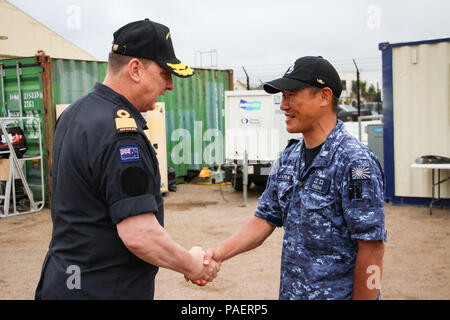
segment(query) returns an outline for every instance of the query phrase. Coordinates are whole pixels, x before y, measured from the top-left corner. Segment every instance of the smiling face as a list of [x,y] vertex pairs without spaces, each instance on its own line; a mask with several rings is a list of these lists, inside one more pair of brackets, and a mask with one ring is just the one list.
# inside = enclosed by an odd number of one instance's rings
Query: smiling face
[[321,107],[323,104],[323,100],[321,94],[321,90],[315,90],[315,88],[307,87],[293,91],[284,90],[280,108],[284,113],[286,117],[286,128],[289,133],[306,133],[313,130],[319,119],[322,117],[323,111]]

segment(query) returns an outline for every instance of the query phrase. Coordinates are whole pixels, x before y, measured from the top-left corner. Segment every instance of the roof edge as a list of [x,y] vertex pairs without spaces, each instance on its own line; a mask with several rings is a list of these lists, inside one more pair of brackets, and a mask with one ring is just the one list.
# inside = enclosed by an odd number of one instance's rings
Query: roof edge
[[399,47],[404,46],[410,46],[426,44],[431,44],[445,42],[450,42],[450,38],[437,38],[439,39],[424,40],[407,42],[397,43],[393,43],[385,42],[379,43],[379,50],[385,50],[389,48]]

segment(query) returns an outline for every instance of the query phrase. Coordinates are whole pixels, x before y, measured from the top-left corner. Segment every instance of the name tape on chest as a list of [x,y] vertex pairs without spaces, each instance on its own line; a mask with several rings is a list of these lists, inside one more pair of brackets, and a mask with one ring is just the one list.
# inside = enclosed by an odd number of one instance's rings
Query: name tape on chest
[[323,178],[315,176],[314,175],[310,181],[309,186],[309,190],[323,194],[325,194],[327,193],[330,186],[330,179]]
[[140,161],[139,147],[135,146],[120,146],[119,149],[120,161],[123,162],[135,162]]
[[291,182],[293,178],[292,175],[286,174],[278,174],[277,177],[278,181]]

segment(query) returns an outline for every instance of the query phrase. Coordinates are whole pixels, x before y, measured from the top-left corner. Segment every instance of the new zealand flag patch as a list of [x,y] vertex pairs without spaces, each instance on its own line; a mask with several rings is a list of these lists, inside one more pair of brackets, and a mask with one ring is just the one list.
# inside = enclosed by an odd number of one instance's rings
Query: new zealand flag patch
[[139,150],[137,146],[121,146],[123,147],[119,147],[119,151],[120,159],[121,162],[135,162],[140,161],[140,157]]

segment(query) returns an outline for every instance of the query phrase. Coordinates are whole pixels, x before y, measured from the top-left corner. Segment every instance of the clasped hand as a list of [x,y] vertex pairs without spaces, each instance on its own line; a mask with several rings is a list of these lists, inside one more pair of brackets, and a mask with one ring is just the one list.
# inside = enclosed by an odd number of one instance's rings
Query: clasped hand
[[189,281],[200,286],[205,286],[209,282],[213,281],[214,278],[216,278],[221,266],[221,262],[218,262],[212,259],[214,253],[210,250],[205,251],[200,247],[193,247],[189,252],[194,259],[195,265],[192,272],[184,275],[187,282]]

